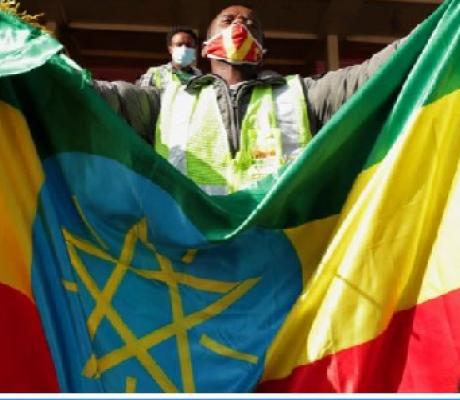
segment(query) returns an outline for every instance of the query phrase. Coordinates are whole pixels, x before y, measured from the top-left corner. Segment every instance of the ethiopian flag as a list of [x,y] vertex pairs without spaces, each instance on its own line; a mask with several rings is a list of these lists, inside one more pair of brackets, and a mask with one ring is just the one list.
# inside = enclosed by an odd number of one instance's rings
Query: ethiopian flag
[[455,392],[460,378],[460,0],[449,0],[415,30],[383,68],[333,117],[294,163],[250,188],[227,196],[208,196],[160,157],[94,91],[86,73],[63,54],[61,45],[45,33],[6,13],[0,13],[0,391],[7,392],[279,392]]

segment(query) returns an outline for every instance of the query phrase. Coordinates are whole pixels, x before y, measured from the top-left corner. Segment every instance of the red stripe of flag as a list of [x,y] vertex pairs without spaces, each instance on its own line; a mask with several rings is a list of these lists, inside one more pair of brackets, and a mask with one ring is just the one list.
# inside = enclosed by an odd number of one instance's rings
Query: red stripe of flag
[[[263,382],[258,388],[258,392],[308,392],[312,393],[331,392],[455,392],[459,391],[460,373],[460,319],[458,315],[460,311],[460,289],[421,304],[409,310],[396,313],[387,329],[375,339],[358,346],[346,349],[311,364],[297,367],[290,376],[284,379]],[[348,328],[344,325],[344,334]]]
[[36,306],[24,295],[18,291],[4,284],[0,284],[0,302],[1,306],[0,317],[0,353],[2,357],[0,361],[0,387],[2,392],[59,392],[59,388],[54,367],[44,335]]

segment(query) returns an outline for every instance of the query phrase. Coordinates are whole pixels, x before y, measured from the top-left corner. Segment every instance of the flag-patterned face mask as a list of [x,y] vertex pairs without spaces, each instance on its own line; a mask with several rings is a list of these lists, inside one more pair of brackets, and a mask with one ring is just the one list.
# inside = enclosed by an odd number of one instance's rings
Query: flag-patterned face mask
[[214,36],[204,43],[206,47],[205,52],[207,58],[211,58],[224,60],[232,64],[251,64],[256,65],[260,63],[263,57],[264,50],[261,45],[250,32],[244,24],[240,23],[232,23],[229,27]]

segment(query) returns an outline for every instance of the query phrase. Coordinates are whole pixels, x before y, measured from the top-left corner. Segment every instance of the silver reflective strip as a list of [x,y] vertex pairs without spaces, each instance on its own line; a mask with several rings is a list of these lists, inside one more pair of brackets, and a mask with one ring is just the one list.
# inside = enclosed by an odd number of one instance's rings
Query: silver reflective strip
[[179,90],[176,96],[170,111],[171,125],[170,130],[167,135],[167,141],[166,143],[169,149],[169,154],[168,161],[185,175],[187,175],[186,162],[186,151],[189,134],[189,122],[196,99],[196,98],[185,90],[185,87],[182,86]]
[[301,137],[302,127],[299,125],[302,123],[297,104],[299,100],[299,94],[289,84],[281,86],[273,87],[273,94],[278,126],[281,131],[282,149],[283,155],[288,162],[296,158],[302,149],[301,144]]
[[[196,112],[199,107],[196,103],[204,98],[206,94],[214,95],[213,88],[211,87],[204,89],[199,97],[186,91],[185,86],[177,87],[174,83],[170,83],[163,95],[162,100],[165,109],[162,114],[161,127],[163,142],[168,148],[168,161],[180,171],[183,175],[188,176],[193,180],[189,175],[187,165],[187,152],[189,142],[195,133],[203,129],[203,118],[210,113],[215,115],[215,121],[219,126],[221,134],[226,139],[226,131],[221,118],[217,104],[215,104],[215,110],[206,109],[206,114],[200,117],[200,113]],[[198,184],[202,190],[211,195],[224,195],[228,193],[228,188],[224,185]],[[208,107],[213,105],[213,103],[207,103]]]
[[199,185],[200,188],[205,192],[210,195],[225,195],[229,193],[227,186],[219,185]]

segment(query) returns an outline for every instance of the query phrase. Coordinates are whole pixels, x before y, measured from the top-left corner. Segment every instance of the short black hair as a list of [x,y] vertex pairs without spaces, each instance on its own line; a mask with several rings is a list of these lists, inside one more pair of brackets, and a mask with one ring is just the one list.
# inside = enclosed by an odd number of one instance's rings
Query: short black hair
[[[226,6],[221,8],[218,14],[216,14],[214,18],[211,21],[207,29],[206,36],[206,40],[210,40],[214,21],[215,21],[222,11],[230,7],[236,6],[237,7],[244,7],[252,11],[258,16],[258,13],[256,8],[250,3],[242,3],[244,2],[235,3],[230,1]],[[263,30],[261,28],[261,37],[263,43],[265,38]],[[260,23],[260,18],[258,18],[258,19]]]
[[198,44],[198,37],[196,33],[190,27],[186,26],[174,26],[168,33],[166,39],[166,44],[168,47],[172,45],[172,37],[178,33],[185,33],[190,35],[194,40],[197,46]]

